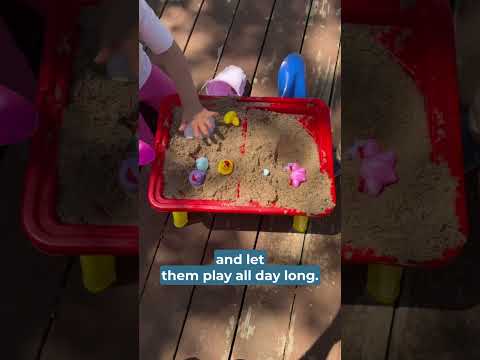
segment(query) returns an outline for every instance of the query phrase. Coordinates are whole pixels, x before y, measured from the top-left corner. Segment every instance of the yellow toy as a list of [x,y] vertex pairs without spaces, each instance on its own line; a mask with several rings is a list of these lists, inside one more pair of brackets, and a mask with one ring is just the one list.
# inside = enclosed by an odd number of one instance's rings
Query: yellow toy
[[235,126],[239,126],[240,125],[240,121],[238,116],[236,112],[234,111],[228,111],[224,116],[224,121],[226,125],[231,124]]
[[234,168],[234,164],[232,160],[222,160],[218,162],[217,170],[218,172],[223,175],[229,175],[233,172]]
[[181,228],[185,227],[188,223],[188,213],[186,212],[173,212],[173,222],[175,227],[177,228]]

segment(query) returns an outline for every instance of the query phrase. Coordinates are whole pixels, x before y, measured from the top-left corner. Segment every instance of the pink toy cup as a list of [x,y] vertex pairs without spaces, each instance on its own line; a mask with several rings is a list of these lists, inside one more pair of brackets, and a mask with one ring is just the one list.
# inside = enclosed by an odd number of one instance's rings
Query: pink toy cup
[[38,125],[38,115],[34,107],[31,103],[21,96],[4,86],[0,85],[0,145],[5,145],[12,144],[24,141],[30,137],[36,129]]
[[213,79],[206,82],[204,86],[206,94],[212,96],[241,96],[244,94],[246,83],[246,75],[244,71],[240,68],[233,65],[228,66]]

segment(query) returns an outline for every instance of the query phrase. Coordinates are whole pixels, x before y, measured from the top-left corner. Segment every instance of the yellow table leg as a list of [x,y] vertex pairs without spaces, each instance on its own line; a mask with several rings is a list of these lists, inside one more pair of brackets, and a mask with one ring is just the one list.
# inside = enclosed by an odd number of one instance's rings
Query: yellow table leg
[[178,228],[182,228],[186,226],[188,223],[188,213],[186,212],[174,212],[172,213],[173,217],[173,220],[174,226]]
[[376,301],[385,305],[393,305],[400,294],[401,281],[403,270],[403,268],[399,266],[393,266],[385,265],[371,264],[368,266],[367,289],[368,294]]
[[293,219],[293,227],[296,231],[300,233],[304,233],[307,231],[308,223],[308,218],[307,216],[295,215]]
[[98,293],[106,289],[116,281],[115,257],[110,255],[103,255],[99,256],[80,256],[80,261],[84,286],[90,293]]

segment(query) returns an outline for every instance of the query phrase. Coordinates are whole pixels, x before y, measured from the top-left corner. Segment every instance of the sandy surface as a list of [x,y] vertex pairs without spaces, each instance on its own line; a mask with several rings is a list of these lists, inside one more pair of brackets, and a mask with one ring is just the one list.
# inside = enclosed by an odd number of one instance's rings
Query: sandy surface
[[83,29],[81,44],[74,68],[74,79],[72,87],[70,104],[65,111],[62,124],[59,157],[59,198],[57,210],[62,221],[68,223],[101,224],[136,224],[138,203],[137,194],[127,194],[120,186],[118,180],[118,171],[121,161],[126,158],[133,138],[137,119],[136,109],[137,83],[124,83],[107,79],[103,74],[92,69],[91,60],[94,56],[95,46],[88,40],[94,30],[93,26],[89,29]]
[[[455,204],[457,180],[452,177],[446,164],[433,165],[430,160],[431,150],[423,97],[419,92],[413,80],[370,35],[371,28],[346,24],[343,28],[343,92],[342,163],[342,241],[358,248],[374,248],[379,254],[393,256],[403,260],[425,260],[441,257],[444,248],[454,247],[465,240],[458,230],[458,222],[455,212]],[[356,139],[376,139],[383,148],[396,152],[398,161],[396,169],[400,179],[398,184],[388,187],[380,197],[372,198],[357,191],[359,163],[347,160],[347,153]]]
[[[221,103],[218,110],[216,143],[208,143],[198,140],[188,140],[176,131],[179,124],[179,117],[177,113],[172,129],[170,145],[165,158],[164,173],[166,180],[164,194],[167,198],[211,199],[232,201],[239,205],[247,204],[251,201],[255,201],[264,206],[276,205],[281,207],[297,209],[310,214],[318,214],[331,206],[330,181],[327,175],[319,171],[319,161],[317,149],[312,137],[303,128],[296,116],[272,113],[259,110],[244,110],[238,104]],[[204,156],[209,159],[210,168],[207,174],[207,179],[201,188],[193,188],[188,181],[188,175],[195,165],[195,159]],[[307,170],[307,181],[298,188],[290,187],[288,174],[283,168],[290,162],[297,162]],[[232,109],[236,109],[242,121],[248,120],[246,143],[242,134],[242,127],[227,126],[223,124],[223,114]],[[234,160],[235,169],[231,176],[220,175],[216,170],[217,163],[223,159]],[[270,172],[270,176],[263,176],[262,171],[266,167]],[[245,142],[245,153],[241,155],[240,148]]]

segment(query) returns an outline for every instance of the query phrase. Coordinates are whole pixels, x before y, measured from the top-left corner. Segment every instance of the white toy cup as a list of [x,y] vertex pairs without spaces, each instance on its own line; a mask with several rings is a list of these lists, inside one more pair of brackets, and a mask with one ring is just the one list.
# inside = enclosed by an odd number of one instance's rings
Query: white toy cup
[[242,96],[245,90],[246,82],[247,81],[245,72],[240,68],[234,65],[230,65],[220,72],[214,79],[207,81],[204,87],[207,95],[214,96]]

